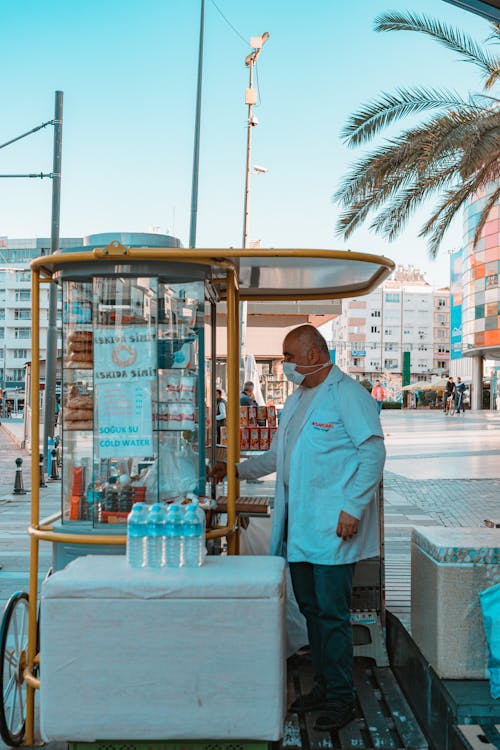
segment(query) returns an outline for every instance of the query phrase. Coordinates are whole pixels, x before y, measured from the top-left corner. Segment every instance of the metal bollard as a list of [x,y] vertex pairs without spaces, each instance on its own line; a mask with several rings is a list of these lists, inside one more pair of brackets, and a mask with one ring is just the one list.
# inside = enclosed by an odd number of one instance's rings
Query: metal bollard
[[57,451],[54,447],[51,451],[51,465],[50,480],[59,480],[60,478],[58,471],[57,460]]
[[23,460],[20,456],[15,460],[16,466],[15,480],[14,485],[13,494],[22,495],[26,494],[26,490],[24,488],[22,472],[22,466]]
[[39,456],[40,465],[39,470],[40,477],[39,486],[40,488],[44,488],[47,487],[44,477],[44,457],[42,453],[40,453]]

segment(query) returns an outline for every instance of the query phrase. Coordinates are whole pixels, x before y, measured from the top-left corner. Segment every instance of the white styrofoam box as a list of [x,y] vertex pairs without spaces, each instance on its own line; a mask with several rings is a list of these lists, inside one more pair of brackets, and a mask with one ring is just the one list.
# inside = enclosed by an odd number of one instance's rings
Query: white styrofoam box
[[478,592],[500,581],[500,530],[487,528],[441,527],[421,527],[413,530],[412,551],[411,618],[412,636],[423,654],[440,677],[452,679],[483,679],[488,676],[487,665],[487,648],[481,614]]
[[40,712],[42,737],[47,741],[94,741],[98,739],[249,739],[274,741],[281,737],[285,712],[285,562],[280,558],[267,556],[209,557],[200,569],[133,570],[121,556],[89,556],[80,558],[44,581],[41,594],[41,671]]

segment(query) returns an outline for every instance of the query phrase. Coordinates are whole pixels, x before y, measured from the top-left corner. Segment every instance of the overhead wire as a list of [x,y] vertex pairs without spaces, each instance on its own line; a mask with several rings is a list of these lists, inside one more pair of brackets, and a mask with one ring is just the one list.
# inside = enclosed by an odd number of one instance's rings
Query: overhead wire
[[[248,42],[243,36],[229,20],[222,11],[214,0],[210,0],[210,1],[225,22],[238,37],[244,42],[245,46],[248,46]],[[259,77],[259,72],[257,63],[255,63],[255,68],[257,84],[258,103],[254,106],[260,106],[261,104],[260,86]]]
[[216,3],[215,0],[210,0],[212,4],[216,9],[226,23],[240,39],[244,42],[247,47],[248,45],[248,41],[240,33],[228,19],[221,10]]

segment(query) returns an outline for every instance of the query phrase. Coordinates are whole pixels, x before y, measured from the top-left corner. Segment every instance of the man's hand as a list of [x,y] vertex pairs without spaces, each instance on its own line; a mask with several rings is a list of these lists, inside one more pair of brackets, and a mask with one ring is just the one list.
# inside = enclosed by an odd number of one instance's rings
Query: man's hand
[[226,462],[220,461],[214,464],[211,470],[208,471],[208,478],[218,483],[222,482],[225,477],[227,473],[227,466]]
[[336,531],[337,536],[340,537],[344,540],[350,539],[357,534],[360,520],[342,510],[339,515],[338,523]]

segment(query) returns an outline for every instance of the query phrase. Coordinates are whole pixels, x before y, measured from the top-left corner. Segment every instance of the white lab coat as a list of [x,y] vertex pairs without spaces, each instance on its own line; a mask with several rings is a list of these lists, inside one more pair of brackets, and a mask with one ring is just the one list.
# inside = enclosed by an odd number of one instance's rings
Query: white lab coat
[[[303,393],[300,388],[287,399],[271,449],[265,454],[251,458],[237,466],[241,478],[253,478],[277,471],[270,554],[286,556],[289,562],[307,562],[326,565],[351,563],[379,554],[379,530],[374,494],[382,472],[385,453],[382,441],[375,441],[373,449],[376,453],[377,468],[363,497],[353,497],[354,479],[359,466],[359,446],[372,437],[384,438],[375,403],[366,389],[334,365],[324,382],[320,386],[306,413],[296,442],[292,449],[288,492],[283,481],[283,462],[287,427]],[[339,514],[342,510],[360,519],[359,531],[354,538],[345,541],[335,535]]]

